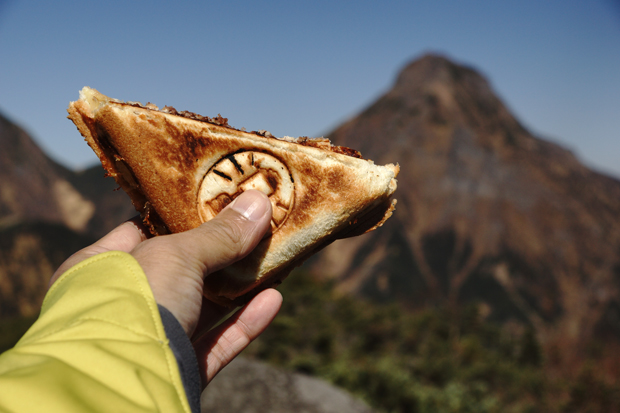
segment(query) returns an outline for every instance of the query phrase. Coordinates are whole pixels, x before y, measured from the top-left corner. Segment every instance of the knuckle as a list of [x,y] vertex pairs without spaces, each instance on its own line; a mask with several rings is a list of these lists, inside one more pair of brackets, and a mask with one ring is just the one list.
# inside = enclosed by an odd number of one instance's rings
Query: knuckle
[[247,237],[243,228],[237,220],[231,219],[225,219],[223,220],[212,220],[213,224],[212,231],[215,239],[234,255],[240,255],[244,249],[245,243]]
[[155,266],[158,266],[171,263],[175,263],[181,260],[182,252],[182,248],[177,243],[171,242],[165,237],[155,237],[140,244],[132,253],[139,261],[145,261]]

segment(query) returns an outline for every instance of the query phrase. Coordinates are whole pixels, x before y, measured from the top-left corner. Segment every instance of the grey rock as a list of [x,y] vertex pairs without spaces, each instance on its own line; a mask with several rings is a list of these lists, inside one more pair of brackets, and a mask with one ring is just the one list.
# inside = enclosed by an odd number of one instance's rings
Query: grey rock
[[239,357],[229,364],[210,384],[202,395],[202,412],[233,413],[261,413],[265,412],[274,413],[294,412],[303,413],[370,413],[374,411],[363,402],[343,390],[339,389],[324,381],[304,375],[281,370],[264,363]]

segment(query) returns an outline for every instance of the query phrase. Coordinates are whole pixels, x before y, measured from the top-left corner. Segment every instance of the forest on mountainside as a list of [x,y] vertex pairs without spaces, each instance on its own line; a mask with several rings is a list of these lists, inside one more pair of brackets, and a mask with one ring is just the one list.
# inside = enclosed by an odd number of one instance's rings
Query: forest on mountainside
[[378,304],[336,293],[332,283],[318,280],[302,270],[292,274],[280,288],[284,298],[283,308],[270,327],[242,355],[267,361],[274,365],[322,378],[359,396],[378,411],[403,413],[502,412],[524,413],[529,412],[614,412],[620,410],[620,384],[603,374],[596,366],[607,361],[591,347],[589,361],[577,366],[572,374],[564,374],[568,366],[543,350],[532,328],[524,329],[485,321],[477,306],[439,307],[413,312],[406,311],[398,304]]

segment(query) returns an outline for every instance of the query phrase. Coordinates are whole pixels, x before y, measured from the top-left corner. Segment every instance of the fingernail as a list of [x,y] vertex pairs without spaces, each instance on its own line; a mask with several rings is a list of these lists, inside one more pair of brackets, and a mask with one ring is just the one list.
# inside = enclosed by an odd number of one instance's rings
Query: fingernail
[[250,221],[257,221],[264,215],[269,207],[270,203],[266,200],[266,196],[260,192],[255,190],[250,190],[243,193],[236,198],[230,206],[234,210],[241,214]]

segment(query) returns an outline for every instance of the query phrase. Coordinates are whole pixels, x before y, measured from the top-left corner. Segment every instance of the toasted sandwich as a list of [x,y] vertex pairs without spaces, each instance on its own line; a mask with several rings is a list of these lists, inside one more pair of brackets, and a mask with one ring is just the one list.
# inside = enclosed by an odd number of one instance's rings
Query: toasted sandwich
[[204,295],[214,302],[229,306],[241,305],[263,289],[279,284],[292,270],[310,256],[337,239],[363,234],[380,226],[392,215],[396,202],[392,196],[397,186],[398,165],[376,165],[352,149],[332,145],[326,138],[274,138],[268,131],[248,132],[231,127],[223,116],[206,117],[167,106],[161,109],[150,103],[125,102],[110,98],[86,86],[80,92],[80,98],[68,106],[69,117],[99,158],[106,171],[130,197],[146,226],[155,235],[181,232],[194,228],[211,219],[237,196],[247,189],[258,189],[268,196],[272,204],[271,236],[263,240],[251,254],[229,267],[205,277]]

